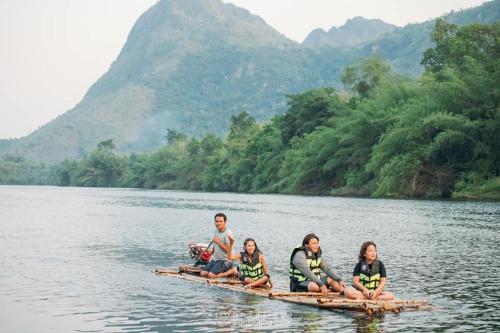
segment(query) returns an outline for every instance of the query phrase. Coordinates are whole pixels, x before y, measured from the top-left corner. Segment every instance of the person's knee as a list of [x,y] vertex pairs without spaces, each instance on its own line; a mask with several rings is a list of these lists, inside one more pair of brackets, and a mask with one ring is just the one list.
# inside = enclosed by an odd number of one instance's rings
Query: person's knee
[[308,290],[312,292],[316,292],[320,291],[320,290],[319,286],[315,283],[314,282],[310,282],[308,285]]
[[391,292],[387,292],[384,294],[384,298],[387,300],[393,300],[395,298],[394,294],[390,293]]
[[352,299],[354,299],[358,298],[358,293],[353,288],[347,287],[346,289],[345,287],[344,293],[345,297]]
[[261,277],[260,279],[256,280],[257,285],[265,285],[269,280],[270,279],[266,276]]
[[330,278],[328,278],[327,281],[327,286],[331,288],[332,290],[336,291],[340,291],[342,289],[340,283],[337,282]]
[[200,273],[200,276],[205,277],[203,276],[207,276],[208,272],[207,271],[203,271],[203,269]]

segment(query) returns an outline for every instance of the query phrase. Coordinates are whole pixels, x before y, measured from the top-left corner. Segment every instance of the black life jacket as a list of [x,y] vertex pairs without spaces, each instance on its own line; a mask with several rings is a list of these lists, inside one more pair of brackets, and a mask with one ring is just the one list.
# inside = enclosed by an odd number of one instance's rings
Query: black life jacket
[[371,270],[366,260],[360,261],[360,283],[369,290],[374,290],[379,287],[380,283],[380,279],[381,279],[379,270],[380,262],[377,258],[372,263]]

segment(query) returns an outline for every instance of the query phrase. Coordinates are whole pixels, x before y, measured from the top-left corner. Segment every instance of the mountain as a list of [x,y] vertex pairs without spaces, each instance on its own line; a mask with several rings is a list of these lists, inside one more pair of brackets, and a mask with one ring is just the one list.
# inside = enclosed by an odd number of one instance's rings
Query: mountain
[[[374,40],[360,46],[357,51],[360,56],[368,56],[376,54],[387,60],[395,71],[408,74],[414,78],[423,72],[420,63],[423,52],[433,46],[430,36],[435,24],[436,18],[422,23],[408,25],[402,28],[398,28]],[[500,0],[486,2],[480,6],[456,12],[451,12],[440,17],[453,24],[462,25],[476,23],[483,23],[487,24],[496,22],[500,22]]]
[[[133,27],[121,52],[110,68],[88,91],[81,102],[72,109],[23,138],[0,143],[0,154],[10,153],[19,154],[31,159],[49,162],[78,158],[94,148],[102,140],[113,139],[119,153],[152,150],[165,143],[164,135],[167,127],[190,135],[201,136],[208,132],[224,135],[228,127],[231,116],[246,110],[259,120],[266,120],[286,110],[286,95],[300,92],[318,86],[331,86],[340,88],[340,74],[343,67],[357,61],[361,57],[377,54],[386,57],[395,69],[415,76],[421,72],[420,59],[423,51],[431,45],[429,34],[433,27],[432,21],[396,29],[355,47],[336,47],[329,45],[314,47],[304,46],[288,39],[266,24],[261,18],[231,4],[226,4],[219,0],[161,0],[142,15]],[[496,0],[479,7],[447,15],[450,21],[460,23],[499,21],[500,0]],[[353,19],[349,27],[361,19]]]
[[143,14],[134,25],[121,52],[108,71],[92,86],[77,106],[28,136],[10,144],[9,151],[25,155],[37,160],[56,161],[66,158],[77,158],[96,146],[99,141],[113,138],[119,151],[127,152],[154,148],[165,142],[163,136],[167,127],[198,136],[208,130],[215,131],[222,130],[228,124],[230,115],[247,108],[259,114],[278,108],[283,110],[282,97],[277,96],[294,90],[295,86],[282,82],[288,80],[288,76],[300,74],[288,69],[289,62],[280,63],[280,49],[299,46],[268,26],[261,18],[233,5],[223,3],[219,0],[162,0]]
[[361,17],[354,17],[354,18],[347,20],[346,23],[338,28],[333,27],[327,32],[320,28],[313,30],[302,43],[302,45],[310,47],[330,46],[339,47],[351,47],[370,41],[372,41],[383,34],[394,30],[398,26],[386,23],[379,19],[368,19]]

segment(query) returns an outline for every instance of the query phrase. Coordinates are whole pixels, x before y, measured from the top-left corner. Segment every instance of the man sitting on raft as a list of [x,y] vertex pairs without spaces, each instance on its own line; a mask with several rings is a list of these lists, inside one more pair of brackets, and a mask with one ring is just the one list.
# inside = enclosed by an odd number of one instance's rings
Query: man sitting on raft
[[237,270],[234,266],[231,261],[227,259],[227,255],[230,250],[230,239],[234,239],[233,233],[227,228],[227,218],[225,214],[221,213],[217,213],[215,216],[215,225],[216,229],[212,240],[214,245],[212,259],[203,269],[200,273],[200,276],[204,277],[213,278],[225,277],[233,275],[237,276]]
[[[289,272],[290,280],[290,292],[297,292],[305,291],[314,292],[320,292],[327,297],[330,288],[334,291],[343,292],[346,286],[345,282],[342,281],[340,277],[336,275],[323,257],[321,249],[319,245],[319,238],[312,233],[305,236],[301,246],[295,248],[292,253],[290,259],[290,268]],[[321,271],[325,272],[326,276],[321,276]]]

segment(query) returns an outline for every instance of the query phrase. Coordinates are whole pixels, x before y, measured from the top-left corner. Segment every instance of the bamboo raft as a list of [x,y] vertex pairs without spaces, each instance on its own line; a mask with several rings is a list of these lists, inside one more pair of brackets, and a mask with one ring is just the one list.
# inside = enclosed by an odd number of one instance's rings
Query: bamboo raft
[[153,272],[159,275],[170,276],[181,279],[211,285],[217,287],[259,296],[291,303],[310,306],[323,309],[336,310],[343,310],[363,312],[369,315],[380,313],[389,312],[398,313],[402,311],[413,310],[428,310],[432,308],[426,300],[414,300],[410,301],[400,300],[385,301],[369,300],[351,300],[336,292],[330,292],[327,298],[322,293],[310,292],[300,292],[274,291],[264,288],[256,288],[246,289],[237,278],[220,278],[210,279],[199,276],[201,268],[189,266],[180,266],[178,271],[161,268],[154,269]]

